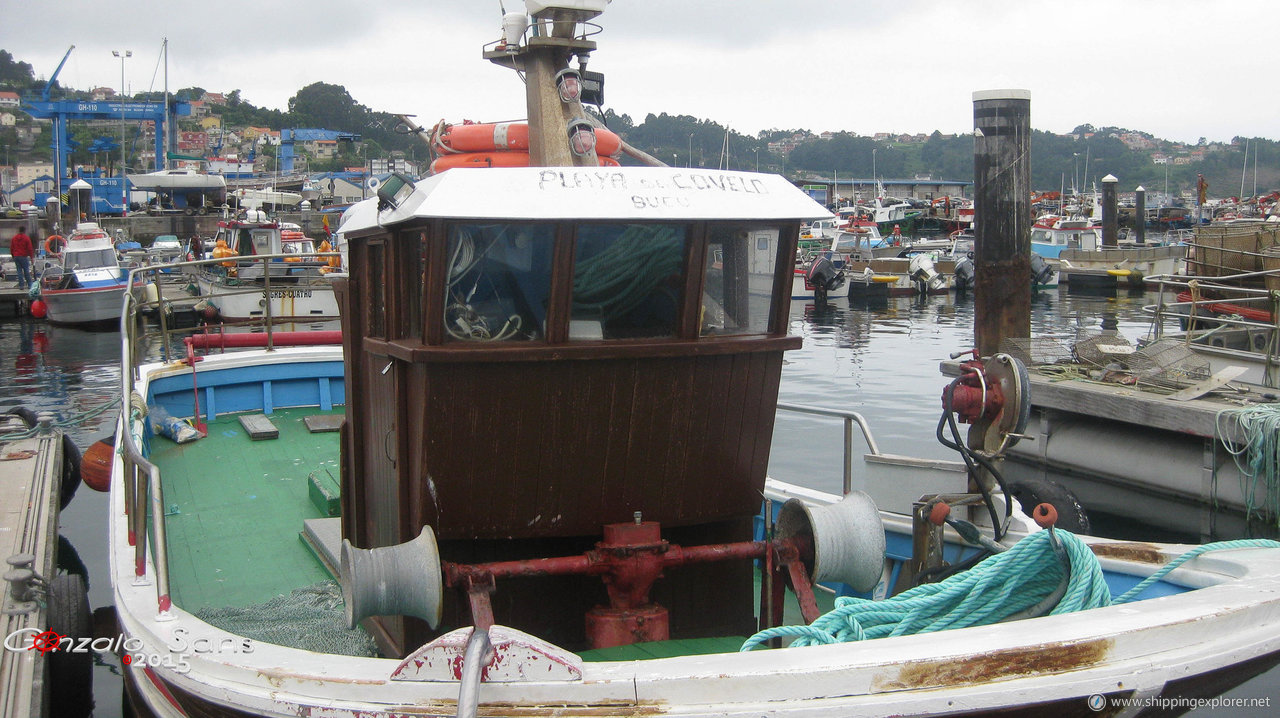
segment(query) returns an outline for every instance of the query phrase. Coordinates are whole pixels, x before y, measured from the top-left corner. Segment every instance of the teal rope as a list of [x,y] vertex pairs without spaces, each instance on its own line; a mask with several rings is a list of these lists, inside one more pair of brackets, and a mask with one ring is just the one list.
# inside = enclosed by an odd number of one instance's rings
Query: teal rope
[[682,238],[673,227],[649,227],[634,225],[629,227],[605,249],[592,257],[577,262],[573,283],[573,303],[575,311],[599,311],[606,319],[624,316],[648,298],[654,287],[670,276],[678,274],[683,261]]
[[[1270,519],[1280,526],[1280,405],[1268,404],[1220,411],[1215,418],[1215,437],[1232,456],[1240,472],[1241,491],[1246,505],[1246,518]],[[1238,449],[1225,439],[1224,423],[1233,424],[1247,442]]]
[[[116,397],[105,402],[94,408],[65,420],[52,422],[52,427],[63,428],[72,427],[83,423],[103,413],[120,402],[120,398]],[[18,440],[32,437],[40,434],[40,426],[38,425],[24,431],[0,436],[0,441]]]
[[[973,568],[937,583],[920,585],[883,601],[846,597],[837,598],[835,609],[806,626],[783,626],[763,630],[750,637],[739,650],[748,651],[774,638],[793,638],[792,647],[840,643],[992,624],[1014,618],[1048,598],[1060,584],[1066,568],[1051,547],[1049,531],[1040,531],[1025,537],[1007,551],[989,557]],[[1203,545],[1178,557],[1119,597],[1112,600],[1099,561],[1085,543],[1068,531],[1054,530],[1072,565],[1064,595],[1047,614],[1056,615],[1129,602],[1184,562],[1207,551],[1241,548],[1280,548],[1280,542],[1265,540],[1236,540]]]

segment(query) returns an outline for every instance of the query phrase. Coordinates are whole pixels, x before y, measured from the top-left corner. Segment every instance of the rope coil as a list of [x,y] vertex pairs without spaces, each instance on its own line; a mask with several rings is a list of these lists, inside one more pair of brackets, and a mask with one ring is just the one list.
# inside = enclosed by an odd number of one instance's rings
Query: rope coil
[[[970,570],[952,576],[940,582],[920,585],[882,601],[850,597],[837,597],[835,609],[806,626],[783,626],[762,630],[749,638],[739,650],[748,651],[774,638],[794,638],[791,647],[831,644],[992,624],[1037,615],[1055,615],[1132,602],[1150,586],[1187,561],[1209,551],[1246,548],[1280,548],[1280,541],[1245,539],[1206,544],[1192,549],[1165,565],[1117,598],[1112,598],[1097,557],[1079,537],[1057,528],[1030,534],[1004,552],[989,557]],[[1070,569],[1063,598],[1044,614],[1027,613],[1057,590],[1067,570],[1052,546],[1054,534],[1069,557]]]
[[[1258,518],[1271,521],[1280,527],[1280,405],[1267,404],[1240,408],[1226,409],[1219,412],[1215,418],[1215,437],[1233,458],[1240,473],[1240,488],[1245,503],[1247,519]],[[1237,447],[1225,437],[1236,435],[1244,437],[1245,443]]]

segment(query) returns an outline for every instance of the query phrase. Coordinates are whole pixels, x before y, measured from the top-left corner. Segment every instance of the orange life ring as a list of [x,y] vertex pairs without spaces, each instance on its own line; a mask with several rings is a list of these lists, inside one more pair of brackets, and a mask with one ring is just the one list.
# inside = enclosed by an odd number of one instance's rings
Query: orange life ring
[[[44,248],[47,254],[54,256],[60,256],[66,245],[66,239],[60,235],[51,235],[44,241]],[[55,244],[57,248],[55,249]]]
[[[443,130],[434,136],[434,145],[443,154],[500,151],[527,151],[529,147],[529,131],[526,123],[517,122],[446,125]],[[621,137],[606,128],[595,128],[597,155],[606,156],[616,155],[621,148]]]
[[[429,171],[433,174],[438,174],[450,169],[461,167],[478,167],[482,168],[501,167],[527,167],[529,163],[529,156],[527,152],[511,152],[491,151],[489,152],[472,152],[441,156],[431,163]],[[598,156],[598,166],[607,167],[616,167],[621,165],[615,158],[604,156]]]

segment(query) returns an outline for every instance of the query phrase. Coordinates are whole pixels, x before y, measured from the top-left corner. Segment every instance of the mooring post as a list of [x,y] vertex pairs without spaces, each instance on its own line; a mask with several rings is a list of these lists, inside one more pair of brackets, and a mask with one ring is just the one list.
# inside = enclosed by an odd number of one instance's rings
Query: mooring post
[[1137,187],[1135,194],[1135,219],[1136,243],[1140,245],[1145,243],[1145,188],[1141,185]]
[[1030,270],[1030,92],[1025,90],[1007,89],[973,92],[974,114],[974,153],[975,263],[976,267],[974,327],[976,347],[982,357],[997,353],[1003,338],[1028,338],[1030,334],[1031,275]]
[[1110,248],[1118,247],[1117,184],[1118,180],[1114,175],[1108,174],[1101,180],[1103,189],[1102,194],[1102,246]]

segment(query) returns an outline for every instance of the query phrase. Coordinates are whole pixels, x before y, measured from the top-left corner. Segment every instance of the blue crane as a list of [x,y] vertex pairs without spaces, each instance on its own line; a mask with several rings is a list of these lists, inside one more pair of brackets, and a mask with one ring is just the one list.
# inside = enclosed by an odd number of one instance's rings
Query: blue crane
[[[67,100],[49,101],[50,93],[53,84],[75,46],[71,45],[41,92],[41,100],[24,99],[22,110],[34,118],[52,120],[54,174],[56,185],[54,196],[61,197],[68,174],[69,156],[74,143],[69,136],[68,121],[73,120],[96,120],[109,119],[149,121],[155,123],[155,157],[165,157],[164,138],[166,125],[176,116],[190,116],[192,107],[187,103],[173,103],[166,112],[163,103],[144,102]],[[122,185],[126,182],[123,166],[120,175],[113,178],[85,178],[94,188],[95,211],[105,214],[126,213],[128,207],[112,202],[111,198],[121,198],[126,195]]]
[[72,51],[75,49],[75,45],[71,45],[67,51],[59,64],[46,83],[42,91],[41,100],[47,102],[50,97],[50,91],[56,79]]

